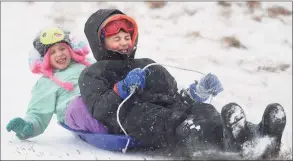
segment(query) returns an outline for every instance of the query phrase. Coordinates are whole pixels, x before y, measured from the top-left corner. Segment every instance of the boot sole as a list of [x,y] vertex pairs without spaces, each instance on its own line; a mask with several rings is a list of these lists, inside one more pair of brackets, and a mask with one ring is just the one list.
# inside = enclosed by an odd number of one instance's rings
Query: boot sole
[[[268,105],[263,116],[263,124],[266,124],[267,128],[270,128],[262,135],[266,135],[273,136],[278,135],[276,134],[282,135],[283,132],[286,124],[286,114],[282,106],[278,104],[272,104]],[[265,117],[268,116],[267,118]]]
[[225,125],[227,130],[227,132],[231,133],[231,135],[234,139],[235,140],[240,140],[237,138],[241,135],[239,134],[244,131],[246,124],[246,117],[244,112],[242,108],[236,104],[234,103],[230,103],[223,108],[221,113],[223,122],[223,125]]

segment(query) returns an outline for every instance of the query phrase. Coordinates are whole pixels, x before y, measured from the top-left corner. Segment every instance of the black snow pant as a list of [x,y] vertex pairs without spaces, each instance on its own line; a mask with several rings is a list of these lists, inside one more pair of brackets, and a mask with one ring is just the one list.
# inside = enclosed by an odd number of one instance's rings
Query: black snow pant
[[194,122],[200,126],[201,128],[199,132],[198,140],[206,144],[221,145],[222,135],[223,131],[220,114],[212,105],[203,103],[193,103],[192,105],[174,104],[170,106],[165,107],[157,105],[150,103],[144,103],[135,105],[124,120],[123,125],[128,134],[135,139],[140,141],[141,143],[151,145],[151,146],[160,148],[167,147],[174,147],[179,144],[181,140],[186,139],[181,137],[180,138],[181,134],[177,134],[176,129],[188,118],[193,118]]

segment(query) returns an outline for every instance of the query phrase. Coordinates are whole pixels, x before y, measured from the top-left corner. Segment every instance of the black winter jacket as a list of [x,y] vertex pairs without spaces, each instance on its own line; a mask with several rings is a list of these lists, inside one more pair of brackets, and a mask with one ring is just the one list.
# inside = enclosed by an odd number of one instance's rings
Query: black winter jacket
[[[189,107],[181,98],[178,92],[177,84],[173,76],[162,66],[152,66],[147,70],[146,83],[144,90],[137,90],[133,96],[125,103],[120,112],[120,120],[127,131],[131,136],[141,141],[156,144],[163,144],[173,137],[175,129],[180,123],[187,118],[186,113]],[[93,117],[105,124],[109,129],[111,133],[122,133],[117,121],[116,115],[119,104],[124,100],[120,96],[115,93],[113,89],[115,83],[124,79],[130,70],[137,68],[143,68],[154,61],[150,59],[134,59],[136,50],[128,57],[119,53],[111,51],[105,49],[103,44],[97,35],[97,31],[105,19],[114,14],[124,14],[117,10],[100,10],[90,16],[85,25],[84,31],[89,42],[92,51],[97,62],[85,69],[82,73],[79,79],[79,84],[82,97],[89,110]],[[138,41],[138,37],[133,37],[136,39],[135,48]]]

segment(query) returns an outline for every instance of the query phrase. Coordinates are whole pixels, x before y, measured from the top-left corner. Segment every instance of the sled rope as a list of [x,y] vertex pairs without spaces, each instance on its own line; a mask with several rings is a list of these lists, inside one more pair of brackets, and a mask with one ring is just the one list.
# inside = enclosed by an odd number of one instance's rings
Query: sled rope
[[[117,121],[120,127],[124,133],[128,138],[125,148],[122,149],[122,152],[125,153],[126,153],[127,150],[130,142],[130,138],[129,136],[121,124],[119,117],[119,113],[122,106],[135,92],[138,87],[139,86],[131,86],[130,89],[130,94],[127,98],[122,101],[117,110]],[[189,71],[199,73],[203,75],[205,75],[205,74],[199,71],[195,70],[194,70],[183,68],[178,67],[164,64],[156,63],[152,63],[147,65],[142,69],[145,70],[149,67],[151,66],[158,65],[164,66],[171,67],[176,69]],[[212,98],[211,96],[210,103],[212,99]]]
[[148,65],[143,68],[143,70],[147,70],[146,69],[151,66],[158,65],[170,67],[177,69],[188,71],[199,73],[203,75],[205,75],[205,74],[199,71],[190,69],[183,68],[170,65],[163,64],[159,63],[152,63]]
[[[131,92],[129,96],[125,99],[122,101],[117,110],[117,121],[120,127],[126,136],[129,137],[128,133],[127,135],[127,133],[121,124],[119,117],[119,113],[122,106],[135,92],[136,91],[136,87],[134,86],[131,87]],[[126,152],[130,142],[130,138],[128,138],[127,144],[126,144],[125,148],[122,149],[123,154],[124,153]]]

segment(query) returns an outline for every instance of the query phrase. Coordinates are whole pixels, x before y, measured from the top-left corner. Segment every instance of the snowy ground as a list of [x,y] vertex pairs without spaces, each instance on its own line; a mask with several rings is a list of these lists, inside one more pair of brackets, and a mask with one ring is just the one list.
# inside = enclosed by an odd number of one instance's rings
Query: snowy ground
[[[27,59],[28,51],[32,46],[32,41],[36,33],[43,27],[58,22],[62,22],[79,36],[85,38],[83,31],[84,24],[89,15],[100,8],[119,8],[136,19],[139,26],[139,47],[136,57],[149,57],[161,63],[197,70],[206,73],[210,72],[218,75],[224,86],[225,91],[211,101],[219,111],[224,104],[231,102],[236,102],[244,108],[249,120],[255,123],[259,122],[265,108],[269,103],[278,102],[285,108],[287,115],[287,123],[283,138],[283,151],[291,151],[287,158],[292,160],[292,66],[292,16],[278,16],[278,18],[272,18],[268,16],[267,8],[278,5],[292,11],[292,2],[262,2],[261,7],[255,10],[253,14],[244,3],[234,1],[230,7],[223,7],[214,2],[170,2],[161,9],[150,9],[144,2],[93,2],[89,3],[79,2],[58,3],[54,2],[31,3],[23,2],[15,3],[2,1],[1,6],[1,149],[1,159],[27,159],[32,160],[49,159],[97,159],[101,160],[116,159],[155,159],[155,157],[134,154],[126,155],[99,150],[78,140],[70,133],[58,126],[54,117],[47,130],[41,135],[28,141],[19,141],[13,133],[8,133],[5,128],[10,119],[19,116],[24,116],[30,97],[30,91],[38,76],[30,73]],[[180,87],[186,87],[195,79],[200,79],[200,74],[168,68],[178,81]],[[226,47],[221,38],[226,36],[235,36],[247,49]],[[261,17],[261,22],[252,19],[256,16]]]

